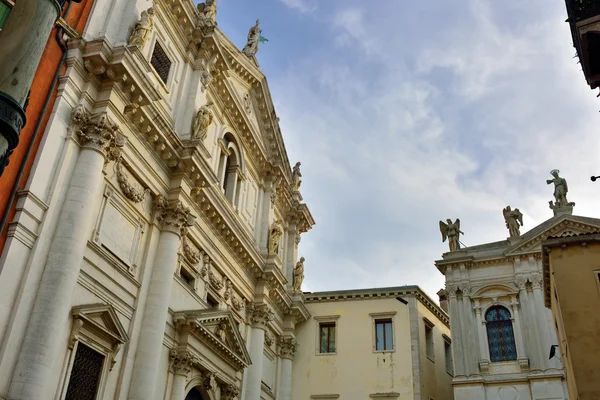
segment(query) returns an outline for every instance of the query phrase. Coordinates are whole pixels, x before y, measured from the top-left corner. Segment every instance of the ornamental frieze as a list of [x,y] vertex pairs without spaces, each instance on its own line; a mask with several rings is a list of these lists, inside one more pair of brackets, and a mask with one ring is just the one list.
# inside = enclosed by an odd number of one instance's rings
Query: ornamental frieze
[[183,236],[185,228],[193,223],[191,219],[192,218],[190,209],[184,206],[181,202],[169,203],[163,195],[158,195],[155,199],[154,209],[155,217],[155,222],[160,226],[162,230],[171,232]]
[[71,122],[71,126],[74,136],[82,147],[96,150],[109,160],[119,160],[121,153],[120,148],[124,147],[127,140],[120,132],[118,126],[109,120],[106,112],[92,115],[82,106],[78,106],[72,113]]

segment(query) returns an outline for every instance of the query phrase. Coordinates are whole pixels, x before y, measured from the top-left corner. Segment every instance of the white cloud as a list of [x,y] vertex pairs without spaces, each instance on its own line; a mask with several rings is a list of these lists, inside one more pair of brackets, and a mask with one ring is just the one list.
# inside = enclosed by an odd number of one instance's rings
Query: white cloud
[[307,1],[303,0],[280,0],[282,3],[291,8],[299,11],[302,13],[310,13],[316,10],[317,8],[316,4],[309,4]]

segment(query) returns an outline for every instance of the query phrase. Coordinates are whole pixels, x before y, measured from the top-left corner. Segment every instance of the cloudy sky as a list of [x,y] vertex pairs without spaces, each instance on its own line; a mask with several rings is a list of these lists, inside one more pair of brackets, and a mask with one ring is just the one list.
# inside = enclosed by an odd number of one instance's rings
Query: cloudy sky
[[475,245],[508,237],[501,211],[507,204],[522,209],[526,231],[553,215],[548,205],[553,189],[545,183],[551,169],[558,168],[569,181],[569,200],[577,202],[576,215],[599,216],[600,183],[592,184],[588,176],[600,173],[598,158],[600,99],[588,88],[575,58],[563,0],[518,0],[219,0],[218,25],[241,48],[245,43],[248,29],[258,17],[268,43],[261,45],[257,58],[268,79],[291,162],[302,161],[302,194],[318,224],[303,237],[299,252],[307,258],[304,290],[314,291],[418,284],[433,297],[445,280],[433,264],[448,247],[442,242],[437,221],[448,218],[461,218],[464,244]]

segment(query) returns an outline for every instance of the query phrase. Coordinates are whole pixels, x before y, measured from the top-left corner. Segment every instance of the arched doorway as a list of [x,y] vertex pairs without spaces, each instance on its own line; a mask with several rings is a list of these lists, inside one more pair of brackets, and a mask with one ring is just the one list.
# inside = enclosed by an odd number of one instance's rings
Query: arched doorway
[[196,388],[192,388],[185,398],[185,400],[205,400],[206,398],[202,396],[201,392],[197,389]]

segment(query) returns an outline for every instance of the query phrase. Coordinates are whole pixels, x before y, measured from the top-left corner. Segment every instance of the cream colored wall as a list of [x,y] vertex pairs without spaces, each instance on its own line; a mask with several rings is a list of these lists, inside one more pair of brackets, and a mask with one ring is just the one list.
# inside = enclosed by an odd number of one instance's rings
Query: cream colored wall
[[[376,300],[340,301],[336,302],[307,304],[307,308],[313,317],[297,327],[297,337],[300,347],[295,357],[293,367],[293,400],[311,399],[311,395],[338,394],[340,399],[368,399],[370,394],[395,392],[399,393],[398,399],[413,400],[411,350],[408,307],[394,298]],[[374,340],[373,321],[369,313],[395,312],[393,325],[395,352],[375,353],[373,349]],[[317,333],[319,321],[314,318],[339,314],[337,321],[336,340],[337,353],[333,355],[317,355]]]
[[[445,325],[426,307],[421,302],[417,302],[419,335],[419,342],[421,366],[421,394],[423,399],[445,400],[454,398],[451,382],[453,377],[446,370],[446,364],[443,334],[451,338],[450,329]],[[425,325],[423,317],[434,324],[433,331],[434,353],[434,357],[431,359],[426,356],[426,348]]]

